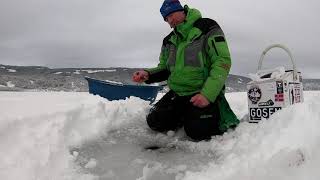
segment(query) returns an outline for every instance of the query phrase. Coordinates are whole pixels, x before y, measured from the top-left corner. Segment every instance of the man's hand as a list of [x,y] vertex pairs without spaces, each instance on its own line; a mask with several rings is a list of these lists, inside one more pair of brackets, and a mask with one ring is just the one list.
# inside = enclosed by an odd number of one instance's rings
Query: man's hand
[[203,108],[209,105],[210,103],[208,99],[206,97],[199,93],[200,94],[197,94],[191,98],[190,102],[193,103],[194,106],[201,108]]
[[148,80],[149,76],[148,72],[144,71],[145,70],[142,70],[134,72],[132,77],[132,81],[136,82],[141,83],[147,80]]

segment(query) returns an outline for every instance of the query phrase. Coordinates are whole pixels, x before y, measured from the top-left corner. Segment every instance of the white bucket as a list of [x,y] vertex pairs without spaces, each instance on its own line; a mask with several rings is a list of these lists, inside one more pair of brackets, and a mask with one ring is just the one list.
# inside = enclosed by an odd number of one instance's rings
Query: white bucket
[[[248,104],[249,116],[249,122],[258,122],[264,119],[268,119],[272,114],[281,109],[290,105],[297,103],[303,102],[303,91],[302,78],[301,73],[297,71],[292,55],[289,49],[280,44],[276,44],[268,47],[264,50],[260,58],[257,73],[254,75],[252,75],[252,80],[247,85]],[[276,47],[280,48],[286,51],[289,55],[293,66],[293,70],[287,70],[283,67],[278,67],[274,69],[267,69],[261,70],[262,62],[264,58],[266,53],[271,49]]]

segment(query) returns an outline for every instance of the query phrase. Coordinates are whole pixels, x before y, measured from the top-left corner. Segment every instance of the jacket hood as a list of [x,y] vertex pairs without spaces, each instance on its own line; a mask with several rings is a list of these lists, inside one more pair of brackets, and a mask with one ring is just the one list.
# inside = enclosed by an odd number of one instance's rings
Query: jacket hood
[[175,31],[179,32],[183,37],[184,39],[188,34],[188,32],[192,29],[194,22],[201,18],[202,18],[202,16],[199,10],[192,8],[190,8],[186,5],[184,6],[185,12],[187,12],[185,21],[177,26],[176,25]]

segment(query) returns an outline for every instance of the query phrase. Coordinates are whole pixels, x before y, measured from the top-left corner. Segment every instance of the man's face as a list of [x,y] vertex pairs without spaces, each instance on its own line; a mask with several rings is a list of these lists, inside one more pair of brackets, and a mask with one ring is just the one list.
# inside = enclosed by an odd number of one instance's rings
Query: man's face
[[170,14],[165,18],[166,22],[170,25],[171,28],[175,28],[176,26],[184,21],[185,17],[185,15],[183,11],[176,11],[178,12],[174,12]]

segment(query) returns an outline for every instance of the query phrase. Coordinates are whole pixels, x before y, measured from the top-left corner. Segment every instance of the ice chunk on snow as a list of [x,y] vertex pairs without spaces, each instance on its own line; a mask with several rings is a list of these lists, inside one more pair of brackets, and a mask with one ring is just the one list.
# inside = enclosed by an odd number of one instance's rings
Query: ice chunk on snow
[[87,164],[86,163],[85,168],[90,169],[95,168],[97,165],[97,160],[93,158],[91,158]]
[[75,151],[73,151],[72,154],[75,158],[76,157],[79,155],[79,152]]
[[145,167],[144,165],[143,172],[143,176],[137,179],[138,180],[146,180],[151,179],[151,178],[155,172],[160,171],[163,169],[163,168],[161,163],[154,163],[153,166],[148,164]]
[[7,87],[13,88],[14,86],[15,88],[15,84],[14,84],[10,81],[7,82]]
[[174,131],[168,131],[167,134],[167,136],[172,137],[176,134],[175,133]]
[[72,73],[74,74],[81,74],[80,71],[81,70],[76,70],[76,71]]
[[8,69],[7,68],[8,72],[13,72],[11,73],[16,72],[18,72],[16,70],[12,69]]

